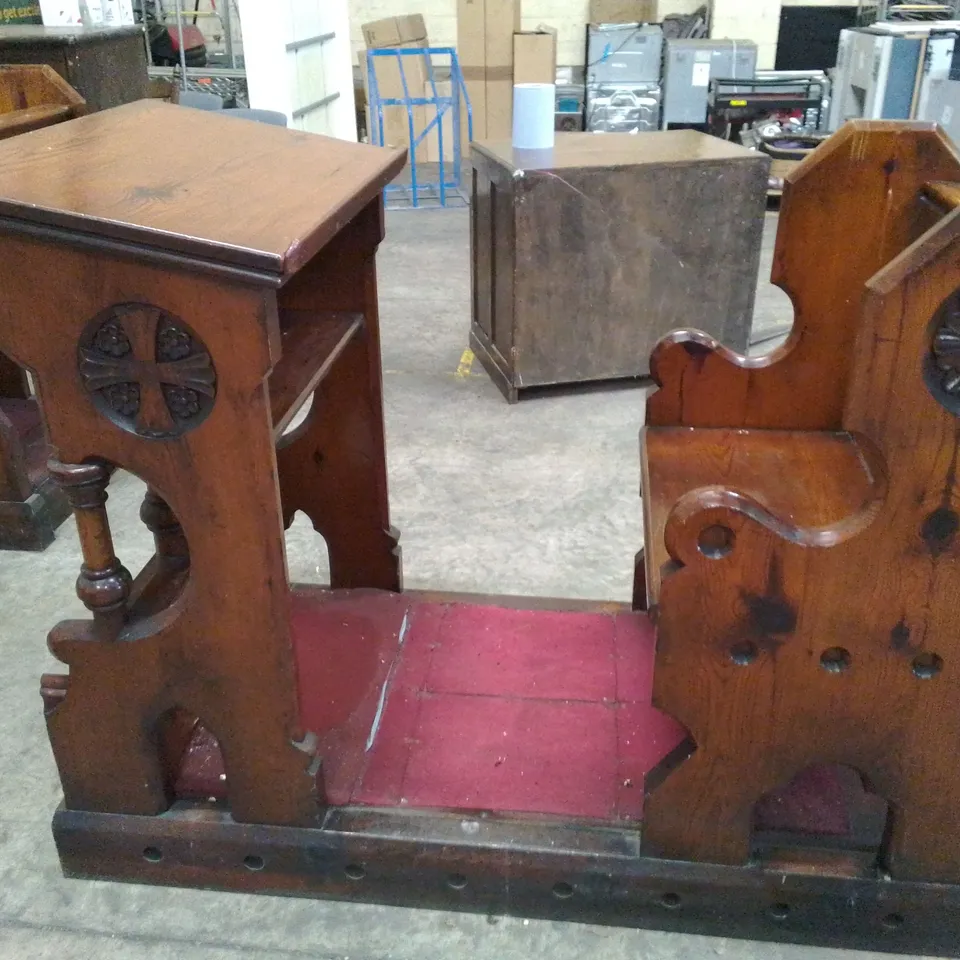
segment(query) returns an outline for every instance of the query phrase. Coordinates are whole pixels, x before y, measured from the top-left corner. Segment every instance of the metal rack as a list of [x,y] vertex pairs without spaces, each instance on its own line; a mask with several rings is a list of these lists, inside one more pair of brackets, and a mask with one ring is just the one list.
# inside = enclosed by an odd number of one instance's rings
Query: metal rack
[[[467,142],[473,139],[472,110],[455,49],[451,47],[370,49],[366,50],[370,119],[369,142],[379,146],[384,146],[384,107],[403,107],[406,111],[409,182],[391,183],[384,191],[388,206],[412,208],[468,204],[463,185],[461,138],[461,103],[466,107],[468,130]],[[403,91],[403,97],[384,97],[380,95],[375,66],[376,58],[395,57]],[[424,57],[427,73],[427,96],[412,96],[404,65],[404,57]],[[435,131],[437,139],[438,157],[436,180],[423,180],[422,162],[417,159],[418,149]],[[432,60],[433,56],[450,57],[450,95],[441,95],[438,90],[438,80]],[[452,141],[452,161],[445,161],[444,138],[444,116],[451,113]],[[417,130],[413,107],[434,107],[435,113],[421,130]]]
[[921,21],[951,20],[960,18],[960,0],[902,0],[858,0],[857,26],[866,26],[885,21]]
[[[184,0],[175,0],[171,3],[160,0],[144,0],[141,11],[145,19],[148,3],[152,8],[152,18],[163,25],[173,20],[178,36],[180,63],[174,67],[155,65],[148,36],[147,41],[147,52],[150,76],[172,78],[184,89],[217,94],[226,100],[234,99],[240,107],[249,105],[241,41],[239,51],[233,34],[234,0],[211,0],[211,9],[184,9]],[[208,63],[200,68],[187,66],[184,39],[184,21],[215,18],[220,20],[224,42],[224,54],[213,54],[214,61],[222,59],[222,63]]]

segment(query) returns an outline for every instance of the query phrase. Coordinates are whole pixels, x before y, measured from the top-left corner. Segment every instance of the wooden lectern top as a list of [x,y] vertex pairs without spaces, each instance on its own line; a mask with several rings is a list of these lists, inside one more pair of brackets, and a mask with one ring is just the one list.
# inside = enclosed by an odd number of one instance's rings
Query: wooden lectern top
[[138,256],[154,254],[267,273],[280,282],[298,270],[367,204],[402,168],[405,151],[372,147],[146,99],[0,144],[0,228],[30,232],[69,231],[93,243],[134,244]]

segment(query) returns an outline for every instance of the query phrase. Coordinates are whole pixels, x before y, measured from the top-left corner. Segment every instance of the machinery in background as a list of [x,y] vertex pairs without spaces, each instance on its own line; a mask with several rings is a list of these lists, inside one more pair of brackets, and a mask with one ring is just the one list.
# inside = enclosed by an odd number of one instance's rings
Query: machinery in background
[[740,141],[742,132],[747,128],[775,127],[779,131],[786,127],[796,132],[809,133],[821,129],[825,103],[828,99],[830,83],[823,71],[758,71],[753,80],[747,81],[719,78],[711,80],[708,97],[707,126],[709,132],[724,139]]
[[867,28],[855,28],[841,32],[830,110],[828,116],[828,130],[835,131],[849,119],[917,119],[923,78],[930,56],[940,62],[938,50],[943,48],[943,38],[953,36],[960,28],[960,21],[935,21],[937,22],[879,23]]
[[659,25],[625,24],[588,24],[587,39],[585,130],[595,132],[639,132],[659,129],[661,89],[660,81],[663,46],[663,31]]
[[892,21],[927,22],[960,18],[960,0],[858,0],[857,21],[858,26],[868,26],[875,23]]
[[673,126],[705,128],[707,120],[708,94],[711,78],[720,78],[748,83],[752,82],[756,72],[757,58],[757,45],[751,41],[724,39],[684,39],[667,39],[665,46],[663,73],[663,99],[661,115],[661,129],[667,129]]
[[927,43],[921,74],[915,114],[916,119],[938,123],[956,143],[960,143],[960,44],[956,43],[960,31],[952,30],[931,35]]

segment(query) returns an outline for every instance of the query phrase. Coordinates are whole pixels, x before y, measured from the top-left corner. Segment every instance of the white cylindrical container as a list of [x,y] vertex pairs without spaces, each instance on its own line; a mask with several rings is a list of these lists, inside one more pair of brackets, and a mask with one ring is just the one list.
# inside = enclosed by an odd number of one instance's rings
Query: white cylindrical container
[[514,85],[512,145],[517,149],[551,149],[555,144],[555,85],[546,83],[523,83]]

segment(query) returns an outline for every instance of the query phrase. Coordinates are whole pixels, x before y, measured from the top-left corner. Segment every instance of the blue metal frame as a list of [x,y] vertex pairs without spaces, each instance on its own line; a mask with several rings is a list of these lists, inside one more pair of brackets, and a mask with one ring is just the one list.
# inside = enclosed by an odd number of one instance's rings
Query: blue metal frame
[[[463,204],[468,201],[463,193],[461,137],[461,96],[467,108],[468,140],[473,140],[472,110],[455,49],[451,47],[420,47],[416,48],[387,48],[366,50],[367,75],[371,126],[369,134],[371,144],[384,146],[384,107],[401,106],[406,108],[407,116],[410,184],[390,184],[385,189],[385,199],[389,202],[391,195],[407,194],[407,203],[402,199],[392,205],[418,208],[425,204],[447,206],[450,199]],[[398,64],[403,92],[403,97],[384,98],[380,96],[374,65],[376,57],[395,57]],[[437,181],[422,181],[416,156],[418,147],[435,128],[437,133],[439,161],[439,175]],[[416,97],[410,95],[403,58],[409,56],[419,56],[425,59],[431,96]],[[432,59],[434,55],[450,57],[451,96],[438,95]],[[443,117],[448,111],[452,111],[453,161],[445,162]],[[435,114],[421,131],[416,132],[413,111],[414,106],[435,107]],[[452,175],[448,175],[449,166],[453,167]]]

